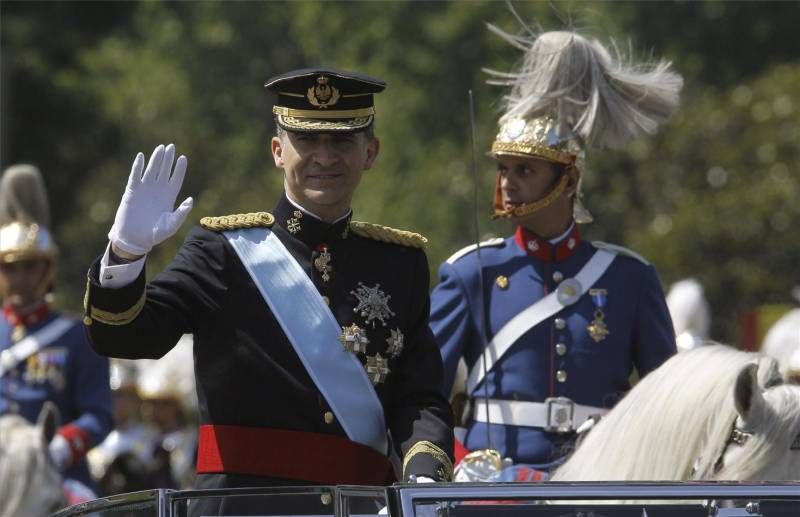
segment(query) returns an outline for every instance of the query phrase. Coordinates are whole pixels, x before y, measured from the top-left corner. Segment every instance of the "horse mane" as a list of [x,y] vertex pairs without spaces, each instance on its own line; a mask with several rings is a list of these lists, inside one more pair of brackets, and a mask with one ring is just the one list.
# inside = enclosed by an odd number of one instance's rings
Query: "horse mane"
[[646,480],[661,481],[711,478],[717,460],[723,452],[737,415],[732,390],[740,369],[748,363],[759,361],[759,384],[766,385],[777,377],[776,362],[758,354],[739,351],[727,346],[713,343],[674,356],[642,379],[591,431],[572,456],[554,473],[553,481]]
[[64,504],[64,495],[61,485],[61,479],[54,465],[50,460],[42,429],[30,423],[19,415],[5,415],[0,418],[0,515],[47,515]]

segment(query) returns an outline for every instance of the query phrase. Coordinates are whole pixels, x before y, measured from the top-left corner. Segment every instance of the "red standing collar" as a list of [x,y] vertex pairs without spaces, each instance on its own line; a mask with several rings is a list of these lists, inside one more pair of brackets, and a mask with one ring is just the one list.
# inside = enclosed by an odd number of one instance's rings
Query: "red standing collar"
[[38,324],[46,318],[50,311],[50,305],[43,301],[35,306],[26,308],[22,311],[17,308],[7,305],[3,305],[3,315],[7,322],[13,326],[21,325],[28,327]]
[[551,244],[549,240],[540,237],[521,226],[518,226],[514,237],[518,246],[529,255],[543,261],[563,261],[572,255],[576,251],[581,240],[580,233],[577,225],[573,225],[572,231],[556,244]]

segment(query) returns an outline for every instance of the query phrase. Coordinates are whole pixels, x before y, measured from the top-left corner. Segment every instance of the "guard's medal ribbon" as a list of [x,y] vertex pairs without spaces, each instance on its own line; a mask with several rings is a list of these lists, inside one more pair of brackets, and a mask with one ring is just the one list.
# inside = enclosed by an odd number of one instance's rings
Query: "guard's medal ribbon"
[[592,322],[588,325],[587,329],[591,338],[598,343],[606,338],[610,332],[604,320],[605,316],[603,309],[606,303],[608,293],[606,289],[590,289],[589,293],[595,305],[594,318]]

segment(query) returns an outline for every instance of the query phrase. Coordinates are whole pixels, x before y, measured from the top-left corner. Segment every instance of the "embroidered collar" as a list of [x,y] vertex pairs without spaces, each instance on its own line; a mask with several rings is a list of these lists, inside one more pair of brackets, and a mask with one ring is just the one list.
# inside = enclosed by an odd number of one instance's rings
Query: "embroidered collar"
[[311,248],[316,248],[322,244],[330,245],[347,238],[349,231],[349,224],[352,217],[352,210],[347,214],[333,223],[324,222],[310,212],[290,201],[284,193],[281,197],[274,211],[277,224],[288,231],[293,237],[303,242]]
[[42,301],[24,308],[18,308],[3,304],[3,316],[10,325],[15,326],[21,325],[26,327],[30,327],[41,323],[50,314],[50,306],[46,301]]
[[573,223],[570,229],[562,236],[551,241],[542,238],[521,226],[518,226],[514,236],[514,239],[518,246],[529,255],[545,262],[552,261],[560,262],[568,258],[576,251],[581,240],[580,233],[577,225]]

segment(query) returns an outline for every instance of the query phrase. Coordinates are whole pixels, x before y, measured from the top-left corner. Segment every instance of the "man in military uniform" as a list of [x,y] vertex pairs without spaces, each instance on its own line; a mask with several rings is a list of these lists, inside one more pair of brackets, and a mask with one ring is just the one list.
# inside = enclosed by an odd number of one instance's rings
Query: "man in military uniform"
[[629,387],[633,367],[643,377],[675,352],[675,337],[655,268],[635,253],[617,246],[583,240],[576,223],[592,220],[581,202],[579,188],[587,146],[617,145],[639,131],[626,119],[632,112],[641,120],[656,121],[676,104],[681,79],[665,69],[657,78],[607,60],[607,50],[573,32],[548,32],[531,41],[523,69],[513,76],[510,99],[491,150],[497,169],[493,217],[507,218],[516,228],[513,235],[467,247],[451,256],[439,269],[440,282],[432,294],[431,324],[446,366],[442,392],[450,394],[459,360],[463,357],[469,370],[464,390],[472,400],[462,437],[467,451],[485,451],[468,456],[463,471],[468,479],[526,480],[528,472],[519,477],[499,475],[506,457],[546,473],[573,447],[577,429],[588,420],[603,415]]
[[19,414],[34,424],[46,401],[51,401],[57,406],[63,424],[49,445],[50,455],[65,478],[71,502],[93,498],[94,485],[85,458],[87,451],[102,441],[113,427],[108,360],[97,355],[89,346],[82,326],[79,321],[53,310],[49,296],[57,260],[57,250],[49,230],[49,209],[44,182],[38,170],[31,165],[17,165],[6,170],[0,183],[0,292],[3,302],[3,316],[0,320],[0,415]]
[[278,96],[273,110],[279,133],[270,141],[274,163],[284,171],[284,191],[273,211],[202,219],[200,227],[192,229],[170,266],[145,286],[144,254],[177,230],[191,207],[191,198],[172,211],[186,168],[186,157],[178,157],[173,170],[174,146],[157,146],[146,168],[141,153],[135,159],[128,185],[109,236],[111,245],[89,270],[85,322],[94,348],[103,355],[130,358],[158,358],[172,348],[182,334],[194,333],[194,356],[200,420],[196,486],[203,488],[306,484],[385,484],[395,478],[388,457],[392,449],[402,460],[400,479],[450,480],[452,472],[452,414],[446,399],[439,392],[442,362],[428,324],[429,276],[423,236],[352,220],[351,200],[364,171],[370,169],[379,153],[379,140],[373,136],[374,95],[384,89],[385,82],[359,74],[308,68],[272,78],[264,85]]

